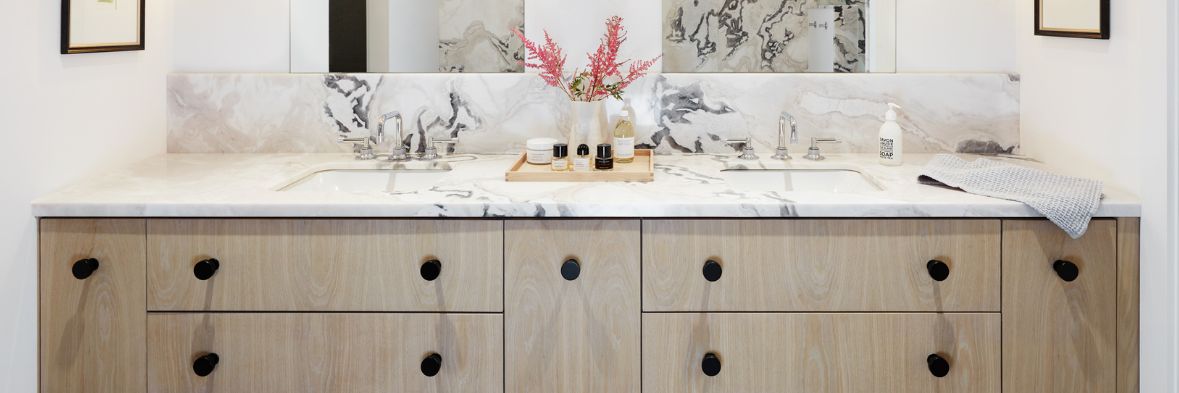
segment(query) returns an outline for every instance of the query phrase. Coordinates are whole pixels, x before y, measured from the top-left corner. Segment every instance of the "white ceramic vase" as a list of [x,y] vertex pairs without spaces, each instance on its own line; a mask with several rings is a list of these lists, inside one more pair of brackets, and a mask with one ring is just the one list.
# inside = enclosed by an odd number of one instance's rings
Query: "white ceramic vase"
[[573,121],[570,130],[570,137],[568,143],[572,151],[578,144],[585,144],[589,146],[591,151],[595,151],[597,145],[603,143],[609,143],[611,139],[607,133],[607,121],[604,101],[585,102],[573,101],[571,105],[571,113]]

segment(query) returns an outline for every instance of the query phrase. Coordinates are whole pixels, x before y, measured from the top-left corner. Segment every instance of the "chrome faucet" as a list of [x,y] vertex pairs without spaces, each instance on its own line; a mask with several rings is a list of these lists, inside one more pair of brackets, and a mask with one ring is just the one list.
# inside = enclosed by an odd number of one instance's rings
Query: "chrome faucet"
[[818,146],[819,143],[841,143],[840,139],[832,138],[828,138],[812,137],[810,146],[807,155],[803,158],[814,161],[821,161],[826,159],[826,157],[822,156],[820,149]]
[[790,127],[789,139],[789,143],[798,143],[799,139],[796,120],[792,115],[787,112],[782,112],[779,121],[779,129],[778,146],[775,153],[771,158],[778,160],[789,160],[793,158],[788,153],[786,126],[788,122]]
[[378,120],[377,125],[377,134],[383,138],[385,125],[389,120],[396,120],[397,125],[396,132],[392,138],[395,143],[389,154],[388,161],[403,161],[408,160],[408,154],[404,142],[403,123],[403,117],[399,112],[394,111],[383,114]]
[[350,138],[346,136],[341,136],[337,139],[339,143],[353,143],[353,152],[357,160],[372,160],[376,158],[374,151],[374,146],[383,143],[383,133],[379,131],[375,134],[363,137],[354,137]]
[[725,142],[727,145],[734,146],[739,144],[743,145],[742,152],[738,157],[739,159],[746,160],[758,160],[759,158],[756,154],[753,146],[751,137],[748,137],[744,139],[736,139],[728,140]]

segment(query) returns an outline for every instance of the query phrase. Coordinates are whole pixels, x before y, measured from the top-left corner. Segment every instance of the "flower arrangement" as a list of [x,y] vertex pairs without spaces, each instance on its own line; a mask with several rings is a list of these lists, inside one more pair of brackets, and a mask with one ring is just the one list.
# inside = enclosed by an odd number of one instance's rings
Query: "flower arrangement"
[[[631,84],[645,75],[661,56],[648,60],[633,61],[629,60],[618,61],[620,47],[627,41],[627,30],[622,26],[623,18],[615,15],[606,21],[606,31],[597,50],[587,54],[589,61],[589,68],[585,70],[575,69],[571,75],[566,76],[565,71],[566,56],[562,48],[554,42],[548,32],[544,32],[545,40],[543,45],[529,40],[517,29],[512,30],[522,40],[529,53],[527,61],[522,61],[525,67],[540,70],[540,76],[548,85],[562,90],[571,101],[594,102],[610,97],[621,99],[624,90]],[[623,66],[627,67],[626,74],[622,73]]]

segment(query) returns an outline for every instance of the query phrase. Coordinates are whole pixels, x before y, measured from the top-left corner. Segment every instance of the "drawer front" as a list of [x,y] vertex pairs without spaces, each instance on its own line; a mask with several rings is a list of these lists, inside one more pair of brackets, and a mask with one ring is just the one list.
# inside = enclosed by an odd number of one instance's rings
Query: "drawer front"
[[[382,311],[502,312],[502,221],[473,220],[228,220],[152,220],[148,222],[148,307],[154,311]],[[209,278],[209,259],[218,261]],[[197,278],[196,270],[203,269],[207,280]]]
[[[173,314],[161,313],[148,316],[148,390],[154,392],[254,392],[259,393],[382,392],[497,392],[503,389],[502,316],[494,314],[374,314],[367,313],[265,314]],[[436,375],[427,376],[424,369],[435,366]],[[210,361],[209,354],[216,354],[216,363]],[[207,375],[197,376],[198,369]]]
[[639,260],[640,252],[639,221],[530,221],[506,222],[507,284],[505,315],[507,351],[506,387],[508,392],[617,393],[638,392],[640,388],[640,344],[641,326]]
[[39,348],[40,388],[42,392],[134,393],[144,391],[145,383],[144,365],[146,312],[144,278],[145,245],[143,220],[105,220],[47,219],[40,221],[40,301]]
[[1004,222],[1003,292],[1004,366],[1004,387],[1015,392],[1115,392],[1116,368],[1117,305],[1116,224],[1115,220],[1093,220],[1085,236],[1075,241],[1050,222],[1037,220],[1010,220]]
[[[643,392],[649,393],[728,392],[1000,392],[1000,316],[996,314],[722,314],[660,313],[643,315]],[[949,371],[939,378],[931,370]]]
[[814,312],[998,312],[1000,305],[1000,222],[995,220],[644,220],[643,311],[791,311]]

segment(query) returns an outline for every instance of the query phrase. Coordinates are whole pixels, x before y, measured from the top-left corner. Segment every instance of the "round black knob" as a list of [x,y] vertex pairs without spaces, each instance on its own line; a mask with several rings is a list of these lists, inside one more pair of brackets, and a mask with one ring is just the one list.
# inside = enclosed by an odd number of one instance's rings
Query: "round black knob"
[[89,277],[99,268],[100,264],[98,260],[93,258],[85,258],[87,259],[82,259],[75,262],[72,267],[72,274],[76,279],[83,280]]
[[1079,275],[1079,267],[1075,264],[1069,261],[1062,260],[1058,260],[1053,263],[1053,269],[1061,279],[1067,282],[1071,282],[1077,279]]
[[710,378],[719,374],[722,366],[719,357],[714,353],[710,352],[705,354],[702,360],[701,365],[702,372]]
[[948,360],[937,354],[932,354],[927,357],[927,362],[928,368],[932,375],[938,378],[942,378],[949,374],[951,366]]
[[580,275],[580,263],[575,259],[569,259],[564,262],[561,267],[561,274],[563,278],[569,281],[573,281],[577,279]]
[[933,280],[940,282],[946,280],[950,273],[950,268],[945,262],[938,260],[931,260],[927,262],[927,270]]
[[208,280],[214,276],[219,267],[219,260],[212,258],[201,261],[195,264],[193,269],[194,275],[196,278],[202,281]]
[[440,276],[442,265],[440,261],[436,259],[432,259],[423,263],[420,268],[420,273],[421,277],[427,281],[434,281]]
[[428,377],[433,377],[438,374],[442,366],[442,356],[436,353],[432,353],[422,360],[420,368],[423,374]]
[[201,377],[205,377],[211,374],[214,370],[219,362],[219,356],[215,353],[209,353],[197,358],[193,363],[192,367],[195,374]]
[[718,281],[721,277],[723,273],[723,269],[721,265],[717,261],[709,259],[704,265],[702,271],[705,279],[710,282],[714,282]]

